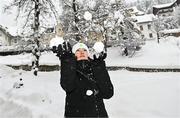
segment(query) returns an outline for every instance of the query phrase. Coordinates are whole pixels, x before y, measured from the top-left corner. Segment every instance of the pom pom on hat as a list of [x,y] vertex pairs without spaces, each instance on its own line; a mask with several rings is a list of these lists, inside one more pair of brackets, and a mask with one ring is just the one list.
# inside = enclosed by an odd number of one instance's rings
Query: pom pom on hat
[[72,48],[72,52],[75,53],[78,49],[82,48],[87,50],[87,51],[89,55],[89,50],[87,46],[83,43],[76,43]]

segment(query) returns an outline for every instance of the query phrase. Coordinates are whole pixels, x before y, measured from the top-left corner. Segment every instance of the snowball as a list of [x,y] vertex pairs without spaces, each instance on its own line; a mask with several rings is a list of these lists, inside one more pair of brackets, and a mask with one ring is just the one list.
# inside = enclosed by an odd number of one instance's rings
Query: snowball
[[87,20],[92,20],[92,14],[88,11],[87,10],[84,14],[84,19]]
[[120,11],[114,11],[114,18],[116,19],[120,19],[118,20],[123,21],[124,17]]
[[91,96],[93,93],[93,91],[91,90],[87,90],[86,93],[87,96]]
[[38,68],[35,68],[35,71],[38,71]]
[[53,46],[59,47],[58,46],[59,44],[63,44],[64,40],[63,37],[59,37],[55,36],[57,37],[51,39],[50,44],[51,49]]
[[96,42],[93,47],[93,48],[95,51],[95,52],[99,53],[103,51],[104,49],[104,44],[101,42]]

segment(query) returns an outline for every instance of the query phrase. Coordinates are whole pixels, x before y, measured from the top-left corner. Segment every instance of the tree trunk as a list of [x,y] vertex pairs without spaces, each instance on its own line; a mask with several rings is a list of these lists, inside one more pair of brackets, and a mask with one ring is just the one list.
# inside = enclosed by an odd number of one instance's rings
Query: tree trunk
[[159,34],[157,31],[157,42],[160,43],[159,38],[160,40]]
[[39,21],[40,10],[39,7],[39,0],[35,0],[34,3],[35,1],[35,5],[34,9],[35,7],[34,20],[34,26],[33,24],[34,28],[33,26],[34,30],[34,41],[36,45],[33,50],[32,53],[34,57],[34,59],[32,63],[32,66],[34,70],[34,75],[38,76],[37,75],[38,69],[39,68],[39,64],[40,50],[39,34],[39,24],[40,26]]
[[[74,17],[75,23],[76,24],[80,21],[79,20],[77,17],[77,11],[76,2],[75,4],[76,0],[73,0],[73,5]],[[76,32],[78,32],[78,29],[76,25],[74,26],[75,33]],[[76,33],[75,38],[78,42],[79,40],[78,33],[77,35]]]

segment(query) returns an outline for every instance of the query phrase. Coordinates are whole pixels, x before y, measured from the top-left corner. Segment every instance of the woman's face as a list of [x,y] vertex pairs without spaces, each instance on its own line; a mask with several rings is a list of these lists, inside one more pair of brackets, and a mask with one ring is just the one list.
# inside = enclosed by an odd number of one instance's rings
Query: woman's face
[[76,56],[78,61],[81,60],[88,60],[88,53],[86,49],[81,48],[79,49],[75,52],[75,56]]

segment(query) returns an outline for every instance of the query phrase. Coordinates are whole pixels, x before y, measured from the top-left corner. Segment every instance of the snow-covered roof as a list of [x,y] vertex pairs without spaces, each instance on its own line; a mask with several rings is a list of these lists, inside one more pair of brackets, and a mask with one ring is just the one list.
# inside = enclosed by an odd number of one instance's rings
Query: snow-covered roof
[[0,26],[0,30],[10,37],[12,37],[12,35],[8,32],[6,27],[3,27],[1,24]]
[[154,5],[153,8],[153,14],[156,15],[157,14],[159,10],[163,9],[167,9],[175,7],[175,6],[180,4],[180,0],[176,0],[173,2],[164,4]]
[[180,32],[180,28],[178,29],[171,29],[159,31],[162,33],[179,33]]
[[167,3],[165,4],[161,4],[152,6],[155,8],[164,8],[169,7],[175,3]]
[[143,23],[148,22],[152,22],[154,17],[156,17],[152,14],[145,14],[147,15],[137,16],[136,16],[131,17],[137,20],[137,23]]
[[143,15],[145,13],[143,12],[139,10],[138,10],[136,6],[132,6],[134,7],[127,8],[127,10],[133,10],[129,12],[132,14],[139,15]]

